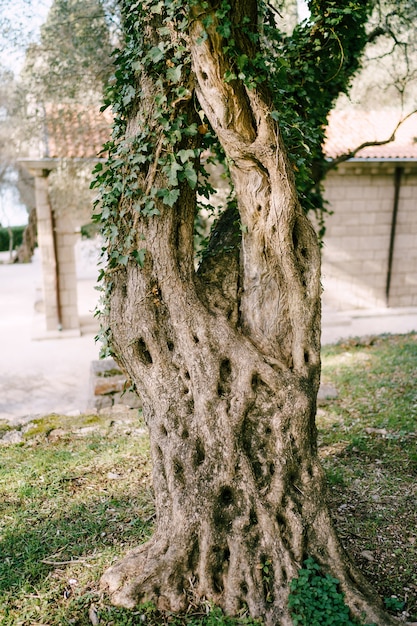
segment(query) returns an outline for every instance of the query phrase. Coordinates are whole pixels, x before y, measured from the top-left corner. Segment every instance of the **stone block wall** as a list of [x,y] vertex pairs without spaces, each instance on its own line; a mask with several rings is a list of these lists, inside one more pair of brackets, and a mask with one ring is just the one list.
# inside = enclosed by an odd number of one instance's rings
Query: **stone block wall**
[[99,410],[111,407],[115,405],[122,404],[130,408],[141,408],[142,404],[140,399],[136,392],[132,391],[129,387],[126,377],[114,360],[110,358],[102,360],[93,361],[91,365],[90,380],[90,392],[88,406],[88,410]]
[[393,265],[393,277],[390,292],[390,305],[399,307],[406,306],[417,306],[417,163],[414,168],[405,168],[401,187],[399,209],[397,223]]
[[[322,276],[324,290],[323,299],[324,303],[342,310],[357,308],[388,306],[417,306],[417,163],[409,165],[399,163],[363,161],[363,163],[348,162],[328,174],[325,183],[325,197],[333,214],[326,219],[326,232],[323,249]],[[395,187],[395,171],[397,166],[403,167],[400,189],[389,298],[388,303],[386,293]]]
[[57,262],[59,273],[59,296],[61,320],[63,329],[71,330],[78,329],[80,325],[79,321],[77,295],[77,284],[75,254],[75,244],[79,236],[75,231],[75,226],[70,218],[63,216],[55,216],[55,227],[57,258]]

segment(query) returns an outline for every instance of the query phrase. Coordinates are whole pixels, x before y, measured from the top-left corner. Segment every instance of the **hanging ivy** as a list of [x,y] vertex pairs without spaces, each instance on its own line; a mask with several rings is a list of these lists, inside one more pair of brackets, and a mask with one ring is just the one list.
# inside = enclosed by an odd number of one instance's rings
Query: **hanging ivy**
[[[188,38],[191,7],[198,4],[199,10],[208,12],[202,23],[209,29],[213,18],[208,2],[193,0],[146,0],[139,2],[122,0],[120,4],[124,36],[123,48],[115,52],[113,75],[109,83],[103,108],[112,107],[114,117],[113,137],[104,147],[108,161],[96,165],[92,187],[100,190],[100,197],[96,204],[94,219],[100,223],[105,239],[109,270],[126,265],[132,259],[141,266],[145,258],[145,247],[138,249],[136,231],[129,214],[130,208],[140,216],[158,218],[160,204],[173,209],[180,196],[180,186],[185,183],[197,193],[198,205],[196,229],[199,240],[203,237],[199,209],[213,210],[210,200],[213,191],[201,158],[203,153],[209,156],[206,162],[222,162],[227,173],[227,165],[216,137],[201,111],[194,92]],[[311,0],[309,6],[311,13],[309,20],[298,25],[290,36],[279,30],[268,3],[259,1],[259,25],[251,23],[248,17],[235,21],[229,0],[221,0],[217,6],[218,32],[224,41],[223,50],[229,62],[224,78],[226,82],[242,81],[247,89],[267,90],[272,97],[271,116],[277,121],[291,160],[301,204],[306,212],[314,210],[321,219],[325,209],[320,188],[327,166],[322,149],[327,117],[339,94],[348,90],[352,77],[359,68],[361,54],[366,42],[366,24],[372,5],[372,1],[334,0]],[[193,117],[184,112],[183,102],[193,102]],[[140,106],[144,98],[148,101],[152,89],[152,111]],[[135,119],[136,135],[126,129],[130,118]],[[251,42],[252,55],[239,44],[243,40]],[[164,186],[156,184],[157,174],[163,174]],[[235,203],[232,189],[227,203]]]

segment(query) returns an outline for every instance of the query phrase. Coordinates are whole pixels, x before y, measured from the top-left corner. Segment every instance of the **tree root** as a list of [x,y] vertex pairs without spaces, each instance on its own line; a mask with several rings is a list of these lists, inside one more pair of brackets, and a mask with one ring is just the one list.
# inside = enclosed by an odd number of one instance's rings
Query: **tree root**
[[151,601],[161,610],[182,611],[187,607],[187,599],[184,587],[184,566],[177,551],[169,547],[166,540],[155,537],[145,544],[131,551],[120,561],[108,568],[101,578],[100,583],[101,589],[108,592],[114,605],[132,609],[139,604]]

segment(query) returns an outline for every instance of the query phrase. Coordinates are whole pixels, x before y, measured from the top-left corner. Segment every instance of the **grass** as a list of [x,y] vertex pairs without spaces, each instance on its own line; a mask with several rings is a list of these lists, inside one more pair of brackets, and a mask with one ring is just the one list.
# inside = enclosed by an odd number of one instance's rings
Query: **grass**
[[371,338],[363,343],[355,340],[324,348],[322,380],[337,387],[338,396],[319,409],[317,418],[320,451],[328,477],[330,504],[337,529],[345,547],[385,601],[387,609],[412,621],[417,619],[417,387],[417,334],[386,336]]
[[[144,426],[135,410],[119,416],[81,416],[77,418],[52,415],[35,421],[22,429],[20,443],[0,446],[0,623],[4,626],[85,626],[97,623],[117,626],[171,624],[175,626],[208,626],[252,623],[244,619],[230,620],[217,611],[178,617],[160,614],[148,606],[132,612],[112,607],[98,589],[99,578],[105,568],[132,547],[145,540],[152,532],[153,508],[147,438]],[[323,381],[337,388],[338,394],[318,410],[320,452],[328,477],[330,506],[341,538],[348,551],[377,589],[392,613],[405,616],[410,621],[417,620],[417,448],[416,427],[417,405],[417,334],[375,338],[364,343],[352,341],[325,348],[323,355]],[[8,431],[7,425],[0,423],[0,436]]]

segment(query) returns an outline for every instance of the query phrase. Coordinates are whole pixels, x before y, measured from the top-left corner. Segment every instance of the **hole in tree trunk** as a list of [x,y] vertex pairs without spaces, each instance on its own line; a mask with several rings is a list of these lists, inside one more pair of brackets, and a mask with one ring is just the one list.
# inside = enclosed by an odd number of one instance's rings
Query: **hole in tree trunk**
[[193,465],[195,469],[203,463],[205,459],[205,449],[202,441],[198,438],[196,441],[195,452],[194,454]]
[[219,373],[220,379],[218,386],[218,393],[219,397],[229,395],[231,388],[231,364],[229,359],[223,359],[220,365],[220,369]]
[[269,389],[268,385],[265,383],[257,373],[254,373],[252,377],[251,382],[251,386],[252,390],[256,393],[260,388],[262,388],[266,391],[270,390]]
[[193,335],[193,340],[195,344],[198,344],[200,340],[199,339],[196,335]]
[[276,515],[276,520],[280,528],[281,528],[285,527],[286,523],[285,519],[279,511]]
[[230,521],[235,518],[236,514],[235,499],[235,495],[232,489],[228,486],[223,486],[219,491],[217,502],[213,508],[213,521],[216,528],[220,530],[229,528]]
[[234,499],[234,497],[233,492],[231,488],[227,486],[221,488],[220,494],[219,498],[221,503],[225,506],[229,506],[233,503]]
[[161,433],[164,437],[168,435],[168,434],[167,430],[163,424],[160,427],[160,431]]
[[192,547],[189,554],[188,559],[188,563],[189,569],[193,572],[196,570],[198,565],[200,554],[199,544],[198,539],[194,539],[192,543]]
[[136,352],[138,357],[141,362],[147,365],[151,365],[153,363],[151,355],[149,351],[143,338],[141,338],[137,340],[136,345]]
[[221,593],[224,589],[224,579],[227,574],[229,567],[230,555],[230,551],[228,547],[222,548],[216,546],[213,550],[212,561],[212,581],[213,587],[216,592]]
[[170,341],[168,341],[167,344],[168,349],[171,353],[174,349],[174,343]]
[[181,437],[183,440],[188,439],[189,435],[189,433],[188,429],[184,428],[181,434]]
[[293,229],[292,234],[293,245],[295,250],[297,249],[299,241],[298,236],[298,225],[296,221]]
[[257,486],[260,490],[269,487],[271,480],[271,475],[269,471],[269,466],[268,459],[274,448],[274,439],[270,435],[265,437],[265,427],[259,422],[264,417],[255,408],[251,414],[247,414],[242,422],[241,435],[242,447],[250,463]]
[[255,393],[260,383],[260,379],[257,373],[253,374],[251,381],[251,388]]
[[281,513],[282,512],[277,512],[276,515],[276,520],[279,528],[280,536],[284,546],[287,550],[291,550],[291,546],[289,538],[288,529],[287,523],[284,517]]
[[185,484],[185,480],[184,469],[182,463],[176,458],[174,458],[173,461],[173,472],[175,477],[181,484]]

